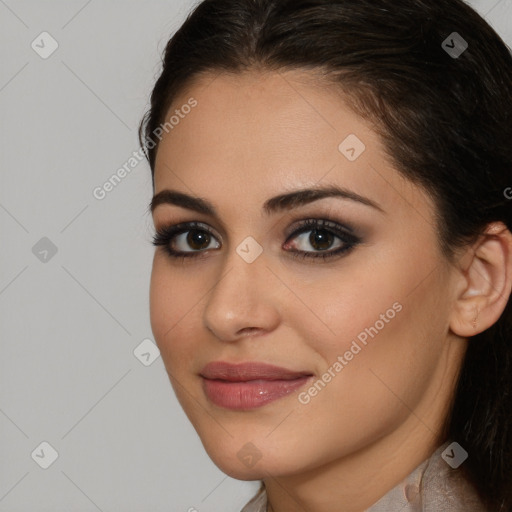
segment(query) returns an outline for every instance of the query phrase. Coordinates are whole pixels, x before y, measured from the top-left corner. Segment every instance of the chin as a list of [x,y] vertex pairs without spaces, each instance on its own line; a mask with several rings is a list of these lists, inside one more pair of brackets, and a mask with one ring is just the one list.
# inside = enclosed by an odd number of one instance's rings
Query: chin
[[[222,472],[235,479],[247,481],[260,480],[272,475],[276,477],[292,475],[301,472],[304,466],[308,466],[306,461],[297,459],[296,453],[279,451],[273,446],[262,446],[260,451],[254,446],[259,442],[254,440],[254,444],[249,441],[239,442],[232,439],[229,443],[225,444],[213,441],[209,444],[203,440],[203,445],[208,455],[213,462]],[[233,449],[240,443],[240,449]]]
[[273,473],[259,469],[254,468],[243,471],[239,468],[235,468],[229,465],[227,466],[221,466],[217,464],[215,465],[225,474],[234,479],[242,481],[250,481],[261,480],[268,476],[268,474],[273,474]]
[[236,453],[228,453],[225,451],[221,452],[222,448],[217,447],[216,449],[210,450],[212,449],[205,448],[208,455],[215,465],[224,473],[234,479],[248,481],[261,479],[271,471],[263,463],[262,459],[256,461],[256,459],[244,461],[242,454],[239,459]]

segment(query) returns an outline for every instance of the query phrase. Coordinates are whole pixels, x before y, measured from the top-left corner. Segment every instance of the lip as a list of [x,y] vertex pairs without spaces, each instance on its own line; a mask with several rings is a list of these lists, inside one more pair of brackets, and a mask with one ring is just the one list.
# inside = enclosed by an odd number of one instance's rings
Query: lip
[[219,361],[207,364],[200,373],[204,391],[209,400],[216,405],[225,408],[235,410],[244,410],[257,408],[284,397],[303,386],[314,376],[310,372],[302,371],[296,371],[273,365],[257,362],[250,362],[235,364]]

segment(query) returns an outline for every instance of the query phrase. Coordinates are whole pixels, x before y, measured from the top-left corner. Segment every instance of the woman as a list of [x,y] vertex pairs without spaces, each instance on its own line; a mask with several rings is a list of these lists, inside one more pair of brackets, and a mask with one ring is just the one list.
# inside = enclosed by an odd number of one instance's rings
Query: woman
[[481,17],[459,0],[206,0],[198,5],[167,45],[163,62],[140,133],[151,168],[155,194],[150,204],[156,231],[150,295],[151,325],[174,391],[210,457],[224,473],[241,480],[262,480],[261,489],[243,512],[336,511],[512,511],[512,232],[512,57],[506,45]]

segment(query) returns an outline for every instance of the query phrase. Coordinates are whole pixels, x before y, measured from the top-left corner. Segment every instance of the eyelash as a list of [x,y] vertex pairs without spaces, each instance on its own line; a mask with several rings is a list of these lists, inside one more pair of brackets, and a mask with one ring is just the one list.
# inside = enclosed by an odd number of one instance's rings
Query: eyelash
[[[345,245],[340,248],[328,252],[324,251],[307,251],[291,250],[292,257],[305,259],[310,258],[315,259],[322,258],[323,260],[344,254],[351,250],[362,241],[360,238],[354,235],[347,233],[340,224],[326,220],[320,219],[307,219],[291,234],[287,238],[286,243],[300,234],[317,229],[331,234],[340,239]],[[204,224],[197,222],[188,222],[170,226],[165,226],[156,232],[152,241],[152,245],[157,246],[162,246],[168,256],[174,259],[180,259],[184,261],[189,258],[199,258],[199,254],[208,250],[186,251],[177,251],[171,248],[170,244],[177,235],[193,231],[205,232],[215,237],[214,233]]]

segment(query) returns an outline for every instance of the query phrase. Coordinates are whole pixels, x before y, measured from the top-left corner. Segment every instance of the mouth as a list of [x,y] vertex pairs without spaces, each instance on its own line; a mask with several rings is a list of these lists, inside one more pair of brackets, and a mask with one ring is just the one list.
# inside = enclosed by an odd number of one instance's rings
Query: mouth
[[202,379],[203,389],[208,399],[214,404],[221,407],[234,410],[247,410],[257,408],[284,397],[304,386],[311,380],[313,374],[306,371],[296,371],[277,366],[256,362],[250,362],[239,364],[233,364],[220,361],[207,364],[200,373]]

